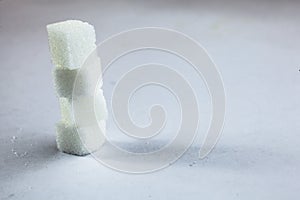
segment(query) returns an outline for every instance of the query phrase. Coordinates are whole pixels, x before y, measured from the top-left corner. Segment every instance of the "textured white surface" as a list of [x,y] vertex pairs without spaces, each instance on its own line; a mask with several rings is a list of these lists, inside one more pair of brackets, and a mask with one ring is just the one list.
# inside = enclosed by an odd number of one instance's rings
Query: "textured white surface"
[[48,33],[50,50],[53,63],[56,67],[65,67],[71,69],[76,69],[80,67],[83,63],[89,53],[94,50],[96,46],[95,44],[96,40],[95,32],[94,27],[87,23],[88,22],[84,22],[77,20],[69,20],[47,25],[47,29]]
[[[202,199],[299,199],[300,181],[300,137],[300,108],[299,104],[300,92],[299,54],[300,50],[300,23],[299,2],[285,1],[234,1],[184,2],[176,1],[157,2],[93,1],[61,1],[1,0],[0,5],[0,61],[1,65],[0,84],[1,109],[0,114],[0,199]],[[146,26],[157,26],[169,28],[184,32],[197,40],[207,49],[222,73],[227,94],[227,119],[221,139],[213,152],[207,159],[200,161],[196,159],[198,148],[194,147],[180,160],[169,168],[156,173],[141,175],[131,175],[119,173],[109,169],[96,162],[91,156],[79,157],[64,154],[57,151],[55,141],[55,124],[59,119],[59,108],[53,87],[51,72],[53,68],[50,61],[45,26],[50,23],[62,20],[75,18],[87,21],[94,25],[97,33],[97,41],[101,41],[111,35],[127,29]],[[104,84],[104,91],[109,91],[113,80]],[[130,144],[123,143],[124,147]]]
[[[97,150],[102,146],[105,141],[105,139],[103,134],[105,130],[105,120],[100,120],[99,123],[102,131],[101,132],[97,131],[97,127],[87,126],[80,126],[78,127],[73,124],[68,124],[63,121],[61,122],[56,125],[56,131],[57,135],[56,140],[57,142],[57,146],[60,151],[76,155],[83,156],[88,154]],[[81,131],[81,135],[77,133],[79,128]]]
[[[63,97],[68,99],[72,99],[72,95],[74,84],[76,77],[77,74],[79,70],[77,69],[75,69],[71,70],[65,67],[55,67],[53,71],[54,82],[55,90],[57,93],[59,97]],[[84,79],[80,81],[84,83],[85,82]],[[84,84],[82,84],[82,88],[84,88]],[[77,77],[80,78],[82,77]]]
[[[91,124],[91,115],[95,115],[97,120],[106,120],[107,118],[108,112],[106,107],[106,103],[103,95],[103,91],[99,90],[95,95],[95,112],[94,109],[94,101],[93,96],[87,96],[77,97],[77,99],[74,99],[74,104],[75,102],[78,108],[78,115],[83,115],[82,120],[77,120],[77,124],[78,126]],[[72,107],[72,103],[69,99],[65,98],[59,98],[59,102],[61,111],[61,120],[66,124],[70,124],[74,125],[75,121],[74,116],[74,111]]]
[[[59,151],[60,150],[63,152],[69,153],[77,155],[85,155],[97,150],[101,147],[105,140],[104,136],[107,116],[107,112],[105,100],[101,90],[96,95],[96,107],[97,109],[95,113],[97,120],[98,124],[100,125],[101,131],[97,131],[97,127],[92,126],[92,120],[89,116],[94,115],[94,111],[89,109],[90,105],[93,109],[93,98],[83,97],[77,97],[82,100],[77,104],[81,111],[79,115],[83,116],[82,120],[75,122],[74,117],[74,112],[70,100],[66,98],[59,98],[60,108],[61,114],[61,118],[60,122],[56,126],[56,140]],[[78,134],[76,127],[82,131]]]
[[[72,98],[72,94],[74,85],[74,82],[76,77],[76,75],[78,80],[77,85],[78,89],[79,88],[76,92],[76,95],[87,95],[85,94],[89,92],[90,88],[89,87],[88,80],[91,75],[91,74],[87,72],[87,73],[82,72],[77,76],[77,74],[79,71],[79,69],[70,69],[66,67],[53,67],[53,75],[55,90],[58,96],[70,99]],[[100,59],[99,59],[94,63],[96,67],[98,64],[100,69],[101,67]],[[98,87],[102,87],[102,83],[100,83]]]

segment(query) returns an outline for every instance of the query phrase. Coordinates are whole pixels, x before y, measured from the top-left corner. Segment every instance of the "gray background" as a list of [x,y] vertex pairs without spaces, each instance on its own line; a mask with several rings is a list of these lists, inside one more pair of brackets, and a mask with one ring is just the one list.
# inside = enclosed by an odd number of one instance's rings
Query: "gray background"
[[[134,1],[60,1],[0,0],[0,60],[1,66],[0,83],[0,199],[174,199],[299,199],[300,183],[300,141],[299,137],[300,125],[300,108],[299,104],[300,92],[300,39],[300,2],[293,1],[163,1],[144,2]],[[78,19],[90,22],[95,26],[98,42],[118,32],[132,28],[151,26],[165,27],[180,31],[199,41],[207,50],[218,66],[223,77],[227,95],[227,118],[222,137],[214,151],[205,160],[197,160],[198,145],[194,145],[183,158],[170,167],[155,173],[140,175],[133,175],[116,172],[101,165],[90,156],[78,157],[61,153],[56,150],[54,124],[60,119],[57,99],[54,91],[51,73],[53,68],[50,59],[45,26],[50,23],[67,19]],[[203,133],[195,143],[200,144],[203,138]],[[108,85],[113,85],[115,80],[111,79]],[[105,85],[107,91],[111,88]]]

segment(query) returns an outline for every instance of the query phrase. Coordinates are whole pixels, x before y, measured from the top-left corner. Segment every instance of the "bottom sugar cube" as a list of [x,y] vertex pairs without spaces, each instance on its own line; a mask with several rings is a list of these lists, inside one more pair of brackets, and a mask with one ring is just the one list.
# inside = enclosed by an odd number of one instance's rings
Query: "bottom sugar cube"
[[[98,90],[95,94],[95,96],[77,96],[73,101],[67,98],[59,98],[60,103],[60,107],[62,120],[58,123],[56,127],[57,137],[57,145],[59,150],[66,153],[83,156],[97,150],[103,144],[105,140],[105,136],[107,113],[105,98],[104,98],[102,90]],[[75,121],[74,114],[74,110],[73,106],[77,107],[76,108],[76,115],[77,117]]]
[[105,141],[105,128],[106,124],[105,120],[100,120],[98,125],[79,127],[61,122],[56,125],[56,131],[57,135],[56,140],[58,149],[63,152],[76,155],[83,156],[91,153],[98,150],[102,146]]

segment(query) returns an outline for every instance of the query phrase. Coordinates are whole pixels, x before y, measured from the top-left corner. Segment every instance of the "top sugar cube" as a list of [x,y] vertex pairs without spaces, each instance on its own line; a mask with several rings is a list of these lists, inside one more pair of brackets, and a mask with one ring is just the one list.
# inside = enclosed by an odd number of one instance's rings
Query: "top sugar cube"
[[96,47],[96,40],[94,27],[86,22],[84,22],[77,20],[67,20],[69,21],[60,22],[52,24],[47,25],[47,29],[48,33],[51,55],[53,64],[57,67],[65,67],[71,69],[75,69],[80,68],[83,63],[87,57]]

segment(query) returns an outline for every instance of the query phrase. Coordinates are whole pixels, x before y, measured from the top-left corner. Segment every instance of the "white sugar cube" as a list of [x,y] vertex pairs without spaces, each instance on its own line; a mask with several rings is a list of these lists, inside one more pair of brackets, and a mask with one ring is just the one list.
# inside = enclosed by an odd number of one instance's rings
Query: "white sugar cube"
[[61,115],[62,120],[57,125],[57,145],[59,150],[68,153],[76,155],[85,155],[97,150],[101,147],[105,140],[106,123],[107,113],[105,100],[101,90],[95,94],[95,105],[92,97],[85,96],[79,97],[73,101],[77,106],[77,116],[81,116],[75,122],[74,116],[74,112],[73,108],[72,103],[69,99],[65,98],[59,98],[60,103]]
[[95,42],[96,42],[95,31],[92,25],[88,24],[88,23],[76,20],[68,20],[65,21],[47,25],[47,29],[48,33],[49,43],[52,59],[52,61],[56,67],[65,67],[71,69],[75,69],[80,68],[86,58],[96,47]]
[[[70,125],[66,124],[63,122],[58,123],[56,126],[56,134],[57,132],[56,140],[58,149],[63,152],[76,155],[83,156],[88,154],[97,150],[102,146],[105,141],[104,134],[105,136],[105,122],[103,119],[100,123],[101,129],[95,126],[81,127],[77,127],[74,125]],[[78,132],[77,129],[81,129]],[[81,133],[80,135],[77,133]]]
[[[72,98],[72,96],[75,80],[77,77],[77,87],[76,96],[81,95],[85,93],[92,92],[90,91],[93,88],[89,88],[89,84],[91,80],[92,79],[99,78],[94,74],[93,73],[93,69],[91,73],[87,70],[82,70],[78,73],[80,69],[71,69],[64,67],[55,67],[53,73],[55,89],[59,97],[64,97],[70,99]],[[97,59],[93,64],[97,67],[99,67],[101,72],[101,66],[100,59]],[[101,80],[98,87],[102,87],[102,80]]]

